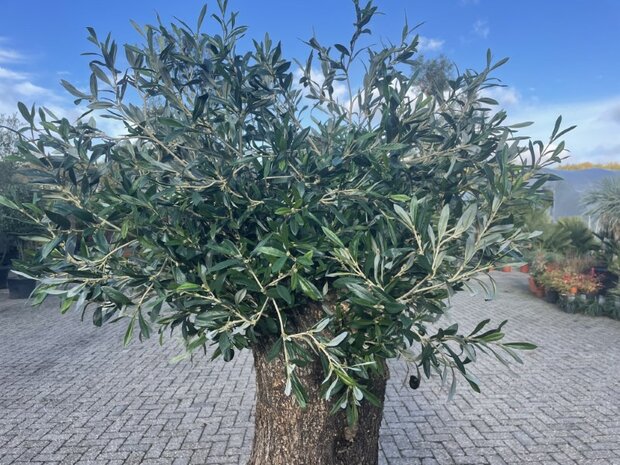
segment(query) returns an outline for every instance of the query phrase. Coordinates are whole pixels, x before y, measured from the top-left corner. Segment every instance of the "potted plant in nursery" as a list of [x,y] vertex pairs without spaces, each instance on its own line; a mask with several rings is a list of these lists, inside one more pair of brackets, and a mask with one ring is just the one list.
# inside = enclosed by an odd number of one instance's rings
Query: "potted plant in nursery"
[[540,298],[544,298],[545,292],[544,287],[541,281],[541,277],[545,271],[546,261],[544,254],[541,252],[536,253],[531,261],[532,266],[530,267],[529,288],[531,292],[535,295]]
[[[512,264],[508,263],[504,263],[506,264],[501,265],[501,271],[504,272],[512,272],[513,266],[512,268]],[[511,258],[513,257],[508,257]]]
[[525,250],[523,254],[522,258],[524,262],[519,266],[519,271],[523,273],[529,273],[530,271],[530,264],[533,259],[535,255],[530,251],[532,250]]
[[545,292],[544,296],[546,301],[550,303],[557,303],[560,295],[560,290],[565,285],[566,275],[563,271],[556,269],[547,269],[542,275],[540,279],[541,283],[544,285]]
[[[24,203],[32,200],[32,192],[27,179],[19,171],[20,165],[11,159],[9,149],[2,151],[0,158],[0,288],[9,288],[9,298],[27,298],[35,288],[35,281],[20,274],[15,268],[18,263],[33,256],[36,249],[33,242],[25,238],[35,233],[33,226],[26,223],[26,217],[20,212],[15,209],[16,203]],[[8,153],[9,157],[2,157]]]
[[556,287],[559,293],[559,306],[565,311],[569,313],[573,313],[576,311],[577,307],[575,303],[575,298],[578,291],[578,283],[576,274],[568,272],[565,272],[561,279],[557,279]]
[[[16,115],[8,115],[0,114],[0,195],[12,196],[14,189],[16,168],[16,164],[7,158],[15,152],[18,138],[17,130],[19,121]],[[0,204],[0,289],[5,289],[7,286],[7,279],[10,269],[11,261],[15,256],[15,241],[12,233],[15,226],[15,218],[18,213],[4,205]]]
[[21,275],[16,273],[15,271],[11,271],[8,275],[7,281],[7,285],[9,292],[9,299],[26,299],[30,297],[36,286],[36,282],[35,280]]
[[[16,241],[14,235],[15,230],[19,227],[16,217],[17,213],[6,206],[0,204],[0,289],[5,289],[7,286],[7,279],[11,266],[11,260],[16,257]],[[12,194],[12,174],[14,170],[14,165],[0,158],[0,195],[5,194]]]
[[[7,278],[7,284],[10,299],[28,299],[36,287],[36,280],[35,280],[24,275],[13,266],[12,266]],[[37,250],[32,241],[18,237],[17,244],[19,262],[16,260],[18,268],[21,261],[22,262],[32,260]]]
[[595,300],[595,297],[601,286],[600,282],[596,276],[589,274],[580,274],[578,277],[578,283],[579,297],[584,301],[591,300]]
[[[15,243],[11,235],[4,232],[0,232],[0,289],[7,289],[7,280],[11,265],[11,259],[14,258]],[[0,221],[4,220],[3,219],[0,211]]]
[[620,320],[620,286],[618,286],[610,292],[609,297],[606,301],[607,312],[608,316],[615,319]]

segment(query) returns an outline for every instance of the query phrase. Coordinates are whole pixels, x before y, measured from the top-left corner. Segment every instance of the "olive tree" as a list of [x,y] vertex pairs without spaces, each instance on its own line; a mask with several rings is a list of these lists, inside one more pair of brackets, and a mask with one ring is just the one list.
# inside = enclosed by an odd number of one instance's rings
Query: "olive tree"
[[417,75],[416,83],[420,88],[420,90],[428,94],[442,93],[450,88],[449,81],[453,79],[454,65],[445,55],[430,59],[427,59],[421,54],[415,58],[414,63],[413,70]]
[[[494,84],[489,75],[506,60],[494,63],[489,52],[482,72],[468,71],[452,79],[446,92],[433,96],[415,92],[416,76],[411,74],[419,41],[406,24],[397,43],[372,47],[369,26],[377,7],[354,2],[355,21],[350,40],[329,47],[309,38],[309,58],[295,64],[284,57],[283,46],[270,40],[240,41],[247,31],[221,0],[209,31],[202,32],[207,10],[203,8],[194,27],[182,22],[137,27],[143,43],[120,48],[109,36],[102,40],[89,28],[89,39],[95,46],[88,90],[63,82],[65,88],[93,113],[72,123],[44,108],[19,107],[36,137],[19,141],[20,157],[38,188],[33,202],[17,204],[6,198],[1,203],[22,210],[32,222],[43,226],[37,261],[22,269],[40,281],[33,300],[40,304],[49,294],[61,298],[60,311],[92,312],[93,323],[126,322],[125,342],[174,331],[182,335],[188,356],[201,350],[229,362],[239,350],[252,350],[257,382],[256,429],[250,464],[376,464],[388,360],[403,357],[412,365],[411,387],[435,373],[448,381],[452,394],[459,378],[477,391],[479,385],[467,366],[483,353],[521,361],[515,350],[534,348],[530,343],[505,343],[503,328],[486,320],[464,333],[458,325],[440,326],[452,294],[480,277],[492,265],[515,251],[532,236],[515,225],[513,213],[538,200],[548,176],[539,169],[557,159],[563,146],[554,141],[563,134],[557,123],[549,144],[531,141],[516,132],[525,125],[506,125],[506,114],[481,92]],[[99,118],[114,119],[125,127],[121,135],[105,133],[96,125]]]
[[19,119],[16,114],[6,114],[0,113],[0,159],[1,159],[13,153],[18,139],[18,130],[20,123]]

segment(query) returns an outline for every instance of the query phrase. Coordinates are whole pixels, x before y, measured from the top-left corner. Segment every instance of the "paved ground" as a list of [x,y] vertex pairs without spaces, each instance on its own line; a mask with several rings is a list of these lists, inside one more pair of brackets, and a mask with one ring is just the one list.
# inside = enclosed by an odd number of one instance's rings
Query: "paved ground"
[[[200,359],[194,364],[168,365],[168,360],[178,353],[174,342],[161,347],[152,341],[122,349],[120,327],[95,328],[87,321],[81,323],[77,314],[60,316],[54,308],[30,309],[21,301],[7,301],[6,293],[0,294],[0,464],[237,464],[244,464],[252,440],[253,379],[250,356],[242,356],[227,364]],[[496,273],[501,288],[496,301],[484,302],[481,296],[459,295],[451,315],[469,328],[482,318],[511,319],[507,330],[512,340],[530,340],[541,346],[512,374],[488,358],[477,365],[477,375],[482,381],[483,395],[477,395],[463,388],[449,404],[446,391],[438,390],[438,381],[426,382],[417,392],[405,387],[406,367],[400,363],[391,364],[392,378],[390,382],[381,439],[383,465],[469,464],[620,464],[620,321],[566,314],[528,294],[524,275]]]

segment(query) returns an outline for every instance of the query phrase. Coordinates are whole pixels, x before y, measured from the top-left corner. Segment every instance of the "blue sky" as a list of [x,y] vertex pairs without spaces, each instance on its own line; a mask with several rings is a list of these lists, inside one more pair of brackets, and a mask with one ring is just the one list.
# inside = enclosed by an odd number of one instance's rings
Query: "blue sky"
[[[491,48],[496,58],[511,57],[510,62],[496,74],[507,86],[494,95],[507,110],[513,120],[531,120],[537,123],[529,132],[536,137],[544,137],[549,133],[558,114],[562,114],[565,122],[580,126],[566,139],[574,161],[620,161],[620,3],[616,0],[547,0],[543,1],[525,0],[376,0],[376,4],[384,14],[371,26],[374,32],[383,38],[398,37],[406,14],[409,24],[425,23],[419,28],[425,55],[445,54],[460,68],[482,68],[487,48]],[[140,23],[154,22],[156,10],[165,21],[176,16],[193,24],[203,2],[189,0],[172,2],[168,0],[134,1],[108,0],[105,4],[60,0],[3,0],[0,22],[0,113],[13,112],[17,101],[36,102],[73,115],[71,100],[59,84],[60,79],[66,79],[80,86],[88,81],[87,59],[79,54],[90,49],[84,28],[91,25],[102,35],[110,31],[119,43],[136,43],[140,39],[129,23],[130,18]],[[230,0],[231,9],[240,10],[240,21],[250,27],[248,35],[261,38],[265,32],[284,43],[284,53],[291,58],[304,58],[307,52],[301,41],[314,33],[324,42],[341,42],[347,39],[353,17],[351,3],[345,0],[303,2],[296,0]],[[216,2],[209,2],[211,10]]]

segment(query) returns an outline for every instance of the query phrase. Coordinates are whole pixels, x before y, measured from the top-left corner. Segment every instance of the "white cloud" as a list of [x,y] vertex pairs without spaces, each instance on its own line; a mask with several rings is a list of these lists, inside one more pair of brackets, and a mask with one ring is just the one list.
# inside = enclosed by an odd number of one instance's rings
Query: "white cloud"
[[111,119],[103,118],[98,118],[95,114],[95,118],[97,123],[97,127],[108,135],[112,137],[117,137],[127,134],[127,130],[124,123],[120,121]]
[[[34,101],[39,106],[54,107],[60,111],[59,114],[75,115],[76,112],[71,108],[69,99],[58,94],[52,89],[35,84],[36,75],[22,72],[9,65],[7,66],[0,66],[0,113],[9,114],[13,114],[17,112],[17,103],[22,100],[29,108]],[[4,41],[0,36],[0,62],[4,61],[17,62],[24,57],[21,53],[1,47]]]
[[620,103],[616,105],[613,105],[605,115],[603,115],[601,119],[604,121],[606,121],[610,120],[620,125]]
[[15,92],[25,96],[48,96],[54,98],[58,98],[50,90],[39,86],[27,81],[16,83],[14,87]]
[[12,63],[22,61],[25,57],[21,54],[14,50],[5,48],[0,46],[0,63]]
[[602,100],[551,104],[537,103],[523,103],[516,106],[513,110],[508,112],[511,123],[527,121],[534,121],[534,125],[520,130],[524,134],[530,135],[537,139],[547,141],[553,129],[555,121],[562,114],[564,128],[573,125],[577,125],[576,129],[567,134],[563,138],[570,153],[569,163],[588,162],[611,162],[620,160],[620,145],[618,137],[619,125],[615,112],[620,108],[620,95]]
[[[22,101],[29,107],[33,102],[40,106],[54,106],[59,109],[69,105],[69,102],[57,94],[52,90],[35,84],[29,80],[25,80],[8,78],[4,78],[0,74],[0,113],[9,114],[17,113],[17,102]],[[66,109],[65,112],[70,114],[70,109]]]
[[521,99],[519,92],[515,88],[511,87],[490,87],[492,88],[485,89],[482,93],[485,97],[489,97],[496,100],[501,108],[513,107],[519,103]]
[[[64,92],[56,89],[35,84],[37,76],[33,73],[27,74],[10,68],[0,66],[0,113],[7,114],[17,114],[17,104],[20,100],[29,108],[34,102],[37,107],[44,106],[59,118],[65,117],[71,120],[76,120],[88,109],[84,106],[75,106],[72,102],[73,98]],[[98,128],[114,138],[126,133],[123,123],[115,120],[97,117],[101,112],[95,112]],[[4,60],[16,63],[22,60],[24,55],[16,51],[8,50],[1,46],[7,39],[0,37],[0,62]],[[58,71],[58,75],[71,74],[67,71]],[[342,88],[335,86],[335,90],[341,93]]]
[[[348,101],[349,96],[348,94],[348,90],[345,84],[340,81],[334,81],[332,84],[333,91],[333,95],[334,99],[340,102]],[[315,82],[319,87],[323,83],[325,78],[321,70],[313,67],[310,72],[311,80]],[[294,84],[300,88],[304,87],[298,84],[299,80],[304,76],[304,72],[300,67],[294,71]]]
[[485,38],[489,36],[490,32],[490,28],[487,21],[478,19],[474,24],[473,27],[473,32],[480,37]]
[[28,78],[26,74],[19,72],[14,71],[3,67],[0,67],[0,79],[13,80],[24,80]]
[[434,38],[430,38],[422,36],[419,36],[419,46],[418,48],[420,52],[432,52],[441,50],[445,42],[444,40]]

